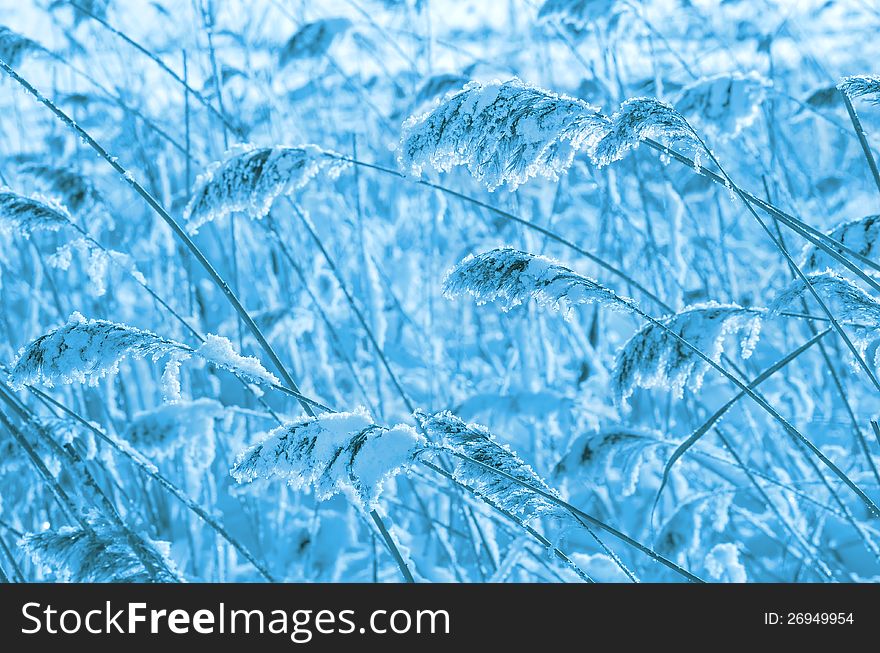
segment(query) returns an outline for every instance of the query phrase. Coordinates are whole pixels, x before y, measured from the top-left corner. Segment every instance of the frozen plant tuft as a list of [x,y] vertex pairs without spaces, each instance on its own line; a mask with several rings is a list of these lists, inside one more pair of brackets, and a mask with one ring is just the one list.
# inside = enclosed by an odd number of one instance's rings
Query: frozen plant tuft
[[22,236],[27,237],[33,232],[39,230],[56,231],[71,223],[71,218],[66,209],[49,199],[38,195],[31,197],[26,197],[13,192],[8,189],[0,189],[0,225],[14,230]]
[[[826,233],[830,238],[839,242],[848,248],[869,259],[875,258],[877,247],[880,242],[880,215],[871,215],[860,219],[844,222],[838,225]],[[840,266],[839,262],[820,248],[808,242],[804,247],[801,257],[801,269],[806,272],[823,270]]]
[[[182,582],[181,577],[169,555],[171,547],[165,542],[153,541],[137,536],[138,554],[133,551],[129,536],[95,512],[91,512],[85,518],[90,530],[81,527],[65,526],[53,531],[24,534],[21,542],[24,550],[38,566],[56,575],[59,579],[77,583],[89,582],[108,583],[139,583],[150,582],[154,575],[157,582]],[[152,569],[153,575],[145,567],[143,557]]]
[[635,305],[631,299],[621,297],[593,280],[578,274],[548,258],[523,252],[510,248],[498,248],[476,255],[470,255],[457,264],[446,276],[443,285],[445,296],[452,298],[465,292],[474,296],[479,305],[498,300],[505,311],[520,304],[530,297],[535,298],[540,305],[548,305],[563,312],[568,320],[575,305],[597,303],[619,310],[633,310]]
[[446,172],[459,165],[466,165],[471,174],[491,191],[504,184],[512,191],[537,174],[552,179],[569,168],[576,153],[583,148],[590,148],[605,132],[607,120],[596,108],[581,100],[561,95],[513,79],[506,82],[494,81],[485,85],[475,82],[468,83],[464,89],[448,97],[436,108],[422,116],[412,117],[405,122],[397,159],[402,168],[418,176],[427,166]]
[[427,435],[433,440],[441,444],[441,448],[466,457],[471,460],[454,457],[455,468],[453,474],[456,480],[497,505],[520,518],[524,523],[543,516],[566,518],[570,516],[566,510],[548,499],[500,474],[495,473],[486,467],[498,470],[526,484],[553,496],[558,494],[537,473],[506,445],[498,443],[491,433],[483,426],[465,422],[447,410],[432,415],[418,410],[416,417]]
[[280,385],[280,380],[273,374],[264,368],[257,358],[238,354],[234,349],[231,342],[225,337],[213,334],[207,334],[205,342],[195,350],[196,354],[222,368],[236,373],[254,382],[260,382],[272,385]]
[[745,583],[748,579],[745,569],[740,561],[739,550],[735,544],[727,543],[721,543],[715,545],[706,556],[705,561],[706,569],[713,580],[721,582],[738,583]]
[[[615,399],[623,405],[635,388],[662,388],[670,390],[675,398],[682,398],[685,386],[695,392],[700,389],[705,374],[709,367],[705,362],[659,326],[649,323],[636,332],[618,352],[612,376],[612,383]],[[659,321],[669,329],[707,355],[712,361],[719,362],[724,351],[724,344],[727,336],[739,336],[742,358],[749,358],[759,337],[764,309],[743,308],[739,305],[711,302],[692,306]]]
[[597,21],[607,18],[618,6],[617,0],[545,0],[538,11],[538,19],[544,21],[557,21],[571,26],[578,29],[583,29]]
[[259,219],[265,216],[278,196],[291,193],[302,188],[312,179],[322,173],[329,179],[334,179],[345,164],[338,154],[310,145],[295,147],[276,146],[269,148],[259,148],[249,145],[243,145],[229,150],[222,161],[213,163],[197,180],[194,191],[184,213],[187,229],[194,233],[204,224],[234,212],[247,211],[250,218]]
[[671,106],[654,98],[640,97],[626,100],[611,118],[610,128],[601,140],[597,143],[593,156],[594,163],[601,168],[623,158],[629,150],[636,148],[645,138],[658,139],[666,145],[681,143],[701,152],[701,144],[694,131],[683,116]]
[[742,130],[753,124],[760,113],[760,107],[766,96],[771,83],[755,72],[749,74],[735,73],[717,75],[700,79],[686,86],[679,94],[673,104],[680,113],[691,117],[698,126],[716,139],[729,140],[739,135]]
[[845,94],[851,99],[866,97],[874,104],[880,103],[880,76],[876,75],[856,75],[842,78],[838,83],[838,89]]
[[279,64],[282,68],[294,61],[306,58],[314,58],[323,56],[328,52],[334,41],[343,36],[352,26],[351,21],[345,18],[327,18],[305,24],[297,30],[284,46],[279,56]]
[[371,509],[376,506],[385,482],[408,468],[426,444],[424,438],[411,427],[401,424],[388,429],[375,424],[365,409],[359,408],[352,412],[327,414],[287,423],[271,431],[257,444],[241,452],[237,458],[231,472],[237,483],[247,483],[259,478],[286,480],[294,488],[312,487],[320,500],[342,492],[361,508]]
[[150,356],[156,359],[172,352],[186,352],[187,348],[180,343],[163,338],[153,333],[132,327],[103,320],[87,319],[78,312],[73,312],[66,324],[39,337],[20,351],[9,375],[9,383],[18,390],[26,385],[41,382],[51,388],[56,381],[67,384],[77,382],[96,385],[101,378],[117,371],[120,363],[127,356],[142,358]]

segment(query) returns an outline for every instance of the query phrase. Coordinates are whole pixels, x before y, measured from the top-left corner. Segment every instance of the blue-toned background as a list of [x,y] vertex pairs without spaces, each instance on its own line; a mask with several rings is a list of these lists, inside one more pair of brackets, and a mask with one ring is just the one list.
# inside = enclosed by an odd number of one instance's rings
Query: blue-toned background
[[880,434],[876,351],[880,335],[880,177],[875,162],[880,116],[876,39],[880,9],[868,0],[789,1],[625,0],[470,1],[428,0],[90,1],[0,2],[0,580],[478,582],[872,581],[880,577]]

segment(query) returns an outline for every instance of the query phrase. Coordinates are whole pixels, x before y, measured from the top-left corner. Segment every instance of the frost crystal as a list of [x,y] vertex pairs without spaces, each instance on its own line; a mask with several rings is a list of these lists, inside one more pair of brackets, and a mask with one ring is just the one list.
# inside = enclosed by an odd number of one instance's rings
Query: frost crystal
[[281,478],[295,488],[312,487],[319,499],[326,499],[340,492],[345,493],[355,504],[367,509],[375,507],[385,482],[410,466],[418,452],[425,447],[425,440],[411,426],[399,425],[389,429],[376,425],[363,407],[348,413],[331,413],[285,424],[268,433],[262,441],[240,453],[231,472],[237,482],[246,483],[258,478]]
[[222,160],[211,165],[206,172],[198,177],[193,194],[184,212],[187,229],[194,233],[204,224],[236,211],[247,211],[251,218],[260,219],[268,213],[274,200],[280,195],[291,193],[302,188],[313,178],[322,172],[330,178],[334,178],[345,165],[338,154],[310,145],[295,147],[276,146],[269,148],[260,148],[247,145],[231,149]]
[[876,75],[857,75],[842,78],[838,84],[838,89],[846,94],[850,99],[854,99],[867,96],[873,104],[880,104],[880,76]]
[[[880,215],[871,215],[860,219],[841,223],[825,234],[831,238],[839,242],[848,248],[869,259],[874,255],[880,233]],[[815,271],[840,266],[839,262],[821,249],[812,244],[808,243],[804,248],[801,259],[801,268],[805,271]]]
[[166,542],[154,541],[136,536],[140,557],[133,551],[129,536],[93,511],[85,517],[92,533],[80,527],[67,526],[54,531],[25,534],[21,542],[25,552],[29,554],[35,564],[70,582],[117,582],[140,583],[149,582],[153,579],[140,558],[145,558],[153,570],[156,582],[181,582],[180,574],[169,557],[170,547]]
[[66,209],[46,198],[38,195],[27,197],[15,193],[7,189],[0,189],[0,225],[14,229],[21,235],[27,237],[34,231],[39,230],[55,231],[71,223],[71,218]]
[[418,176],[426,165],[444,172],[458,165],[466,165],[471,174],[491,191],[504,184],[512,191],[536,174],[553,179],[569,168],[578,149],[591,147],[603,134],[608,120],[596,108],[581,100],[553,93],[514,79],[506,82],[495,81],[484,85],[474,82],[467,84],[463,90],[448,97],[436,108],[422,116],[412,117],[405,122],[397,159],[402,168]]
[[597,302],[618,310],[633,310],[634,304],[631,299],[621,297],[589,278],[582,276],[546,257],[529,254],[510,248],[499,248],[465,258],[448,273],[444,281],[444,292],[449,299],[466,291],[474,296],[479,304],[500,300],[503,311],[518,305],[530,297],[534,297],[539,303],[563,311],[567,319],[571,316],[573,306]]
[[511,513],[526,521],[542,516],[568,517],[569,513],[557,504],[502,475],[493,472],[485,466],[496,469],[520,481],[554,496],[558,494],[537,473],[506,445],[499,444],[488,430],[481,425],[467,423],[448,411],[441,412],[431,415],[418,411],[416,416],[425,432],[435,441],[442,443],[442,447],[476,461],[482,465],[456,457],[454,475],[457,480]]
[[598,143],[593,154],[594,163],[600,168],[623,158],[629,150],[635,148],[646,138],[659,139],[670,145],[677,142],[689,145],[696,151],[701,151],[701,145],[693,130],[684,118],[671,106],[653,98],[642,97],[626,100],[612,117],[610,129]]
[[[677,399],[682,397],[685,386],[697,392],[709,366],[691,350],[656,325],[649,323],[636,332],[618,352],[612,376],[613,391],[618,402],[624,404],[635,388],[668,388]],[[739,335],[742,358],[750,357],[759,337],[764,309],[750,309],[731,304],[726,305],[710,302],[691,306],[678,313],[660,320],[666,327],[697,348],[713,361],[719,362],[724,349],[725,338],[730,335]]]
[[56,382],[66,383],[79,382],[94,385],[107,374],[116,372],[121,361],[127,356],[140,358],[151,356],[155,359],[172,352],[184,352],[188,349],[180,343],[162,338],[151,332],[103,320],[88,320],[75,311],[65,325],[47,333],[20,350],[17,360],[13,364],[9,379],[10,384],[17,389],[29,384],[40,382],[50,387]]
[[744,129],[754,123],[760,112],[760,106],[766,96],[770,83],[755,72],[750,74],[733,73],[714,76],[700,79],[684,88],[673,103],[680,113],[691,117],[699,127],[717,139],[728,140],[735,137]]

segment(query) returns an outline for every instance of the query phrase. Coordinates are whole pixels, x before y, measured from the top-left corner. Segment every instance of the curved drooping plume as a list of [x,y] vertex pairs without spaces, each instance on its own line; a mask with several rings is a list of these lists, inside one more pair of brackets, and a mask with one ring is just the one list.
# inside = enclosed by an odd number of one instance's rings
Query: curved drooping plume
[[844,93],[851,99],[866,97],[874,104],[880,103],[880,75],[856,75],[842,78],[838,83],[837,88]]
[[231,471],[237,483],[247,483],[259,478],[285,480],[295,488],[312,487],[318,499],[326,499],[342,491],[359,507],[370,509],[375,507],[386,481],[408,468],[427,443],[412,427],[402,425],[386,428],[375,424],[364,408],[359,408],[352,412],[325,414],[284,424],[266,434],[262,441],[240,453]]
[[327,53],[334,42],[345,34],[353,25],[347,18],[337,17],[322,19],[302,25],[285,44],[279,55],[279,67],[284,67],[294,61],[306,58],[319,57]]
[[591,147],[604,133],[608,121],[596,108],[579,99],[556,94],[515,79],[505,82],[495,81],[484,85],[473,81],[425,115],[412,117],[405,122],[397,158],[402,168],[417,175],[427,166],[446,172],[459,165],[465,165],[473,176],[491,191],[504,184],[512,191],[536,174],[553,179],[569,168],[576,153],[581,149]]
[[72,167],[30,162],[18,166],[17,172],[28,176],[36,180],[42,190],[58,197],[68,209],[76,213],[94,208],[103,205],[104,201],[99,191],[88,177]]
[[20,195],[8,189],[0,189],[0,224],[14,230],[25,238],[33,232],[40,230],[55,231],[71,223],[71,217],[65,208],[47,198],[37,195],[30,197]]
[[[843,222],[826,233],[830,238],[839,242],[848,248],[869,259],[876,258],[880,236],[880,215],[871,215],[855,220]],[[804,248],[801,255],[801,269],[806,272],[813,271],[819,271],[840,266],[839,262],[824,251],[809,242]]]
[[14,67],[18,66],[25,54],[40,52],[44,50],[42,46],[36,42],[16,32],[5,26],[0,26],[0,60],[4,61],[10,66]]
[[[700,387],[709,365],[662,328],[649,322],[635,333],[618,352],[612,374],[612,386],[617,402],[624,404],[635,388],[665,388],[671,390],[675,398],[681,398],[685,386],[696,392]],[[719,362],[728,336],[738,336],[742,358],[749,358],[759,337],[764,309],[744,308],[739,305],[710,302],[691,306],[671,316],[658,320],[667,328],[698,349],[715,362]]]
[[530,254],[510,248],[498,248],[476,255],[470,255],[457,264],[446,276],[443,285],[445,295],[451,298],[466,292],[472,294],[479,304],[497,301],[505,311],[532,297],[541,305],[548,305],[570,317],[573,306],[580,304],[598,303],[617,310],[631,311],[636,306],[632,300],[620,296],[591,279],[578,274],[547,257]]
[[126,325],[103,320],[88,319],[74,311],[66,324],[41,336],[20,350],[9,375],[10,385],[17,389],[33,383],[41,383],[51,387],[57,382],[68,384],[75,382],[95,384],[106,375],[117,373],[120,362],[127,357],[141,358],[150,357],[155,361],[168,354],[173,364],[194,355],[256,383],[280,384],[279,380],[265,369],[256,358],[241,356],[234,351],[229,340],[223,337],[209,334],[200,348],[193,349],[182,343],[158,336],[154,333]]
[[629,150],[636,148],[645,138],[658,139],[669,145],[676,143],[685,144],[700,153],[702,147],[695,133],[684,117],[670,105],[653,98],[638,97],[626,100],[612,116],[610,128],[597,144],[592,157],[595,164],[601,167],[623,158]]
[[446,411],[430,415],[418,410],[415,415],[424,431],[443,449],[463,455],[475,462],[453,456],[455,467],[453,475],[456,480],[521,519],[524,523],[542,516],[552,516],[558,518],[568,518],[571,514],[562,507],[528,488],[486,468],[488,466],[553,496],[557,496],[557,492],[553,489],[509,447],[498,443],[491,433],[483,426],[465,422],[450,412]]
[[193,193],[184,213],[187,229],[194,233],[204,224],[234,212],[246,211],[251,218],[259,219],[265,216],[278,196],[291,193],[302,188],[312,179],[322,173],[332,180],[346,164],[342,161],[339,154],[311,145],[295,147],[278,146],[266,148],[244,145],[231,149],[222,160],[214,163],[197,179]]
[[736,73],[725,73],[699,79],[682,89],[673,103],[680,113],[689,117],[702,130],[716,139],[727,140],[735,137],[745,128],[753,124],[760,114],[760,107],[766,96],[771,83],[757,73],[753,72],[748,74]]
[[618,5],[617,0],[546,0],[541,6],[538,13],[538,19],[544,21],[554,20],[576,28],[583,29],[598,21],[609,17]]
[[[169,555],[171,547],[165,542],[154,541],[134,535],[137,539],[138,555],[133,551],[130,539],[132,535],[126,534],[94,511],[84,517],[92,532],[80,526],[66,526],[56,530],[25,534],[21,540],[24,551],[29,554],[35,564],[70,582],[125,582],[129,583],[160,582],[182,582],[181,577]],[[142,557],[149,563],[152,573],[145,566]]]

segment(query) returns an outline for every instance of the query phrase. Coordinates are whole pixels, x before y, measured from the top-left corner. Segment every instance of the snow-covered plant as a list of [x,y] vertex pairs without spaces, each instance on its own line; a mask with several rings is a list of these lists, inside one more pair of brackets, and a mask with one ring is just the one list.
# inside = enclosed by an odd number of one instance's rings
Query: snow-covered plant
[[844,93],[851,99],[867,97],[875,104],[880,103],[880,76],[876,75],[856,75],[842,78],[838,84],[838,89]]
[[[880,215],[871,215],[860,219],[844,222],[825,233],[832,239],[839,242],[849,249],[869,259],[875,258],[875,250],[880,240]],[[808,244],[804,247],[801,257],[801,269],[806,272],[824,270],[830,268],[838,267],[841,263],[821,249],[812,244]]]
[[575,305],[597,303],[618,310],[632,310],[634,306],[632,300],[620,296],[591,279],[578,274],[547,257],[525,253],[511,248],[498,248],[476,255],[470,255],[458,263],[446,276],[443,285],[445,296],[452,298],[466,292],[470,294],[481,304],[497,301],[505,312],[531,297],[539,303],[561,311],[569,318]]
[[295,147],[277,146],[269,148],[259,148],[249,144],[230,149],[222,160],[214,163],[197,179],[193,193],[184,213],[187,228],[192,232],[196,232],[204,224],[234,212],[246,211],[251,218],[258,219],[265,216],[278,196],[295,192],[303,187],[312,179],[321,174],[332,180],[345,165],[336,153],[311,145]]
[[688,85],[680,91],[673,103],[680,113],[689,117],[702,130],[711,135],[716,139],[727,140],[734,138],[754,122],[760,113],[760,107],[767,94],[770,83],[756,72],[747,74],[737,73],[721,74],[702,78]]
[[[830,270],[807,274],[810,284],[833,309],[837,319],[845,324],[856,336],[853,343],[862,356],[880,335],[880,302],[848,278]],[[812,296],[803,279],[796,279],[774,299],[768,308],[771,313],[778,313],[788,310],[801,310],[801,301]]]
[[566,452],[554,468],[553,475],[572,489],[586,481],[589,487],[601,487],[612,481],[620,480],[623,496],[630,496],[635,492],[643,464],[647,458],[654,456],[658,449],[668,443],[656,431],[625,425],[606,427],[605,428],[578,436],[569,446]]
[[128,424],[123,437],[132,447],[154,459],[160,460],[172,455],[182,448],[192,448],[193,458],[200,457],[207,459],[204,464],[209,466],[214,456],[214,421],[224,415],[224,406],[215,400],[207,398],[202,398],[192,401],[181,401],[165,404],[153,409],[136,413]]
[[279,65],[283,67],[296,60],[320,57],[326,54],[334,42],[348,31],[352,25],[351,21],[346,18],[337,17],[322,19],[302,25],[287,42],[282,49],[279,56]]
[[582,29],[608,16],[618,5],[618,0],[546,0],[539,9],[538,16],[539,20],[551,20],[558,21],[576,28]]
[[[72,582],[128,583],[161,582],[181,582],[181,577],[169,555],[171,547],[165,542],[155,541],[121,532],[119,528],[93,511],[85,518],[90,530],[77,526],[67,526],[54,530],[24,534],[20,544],[37,566],[53,574],[60,579]],[[138,552],[133,551],[130,539],[132,535],[138,539]],[[151,569],[147,570],[140,556],[145,557]]]
[[78,312],[73,312],[66,324],[43,335],[21,349],[11,368],[8,382],[17,389],[29,384],[42,383],[50,387],[58,382],[68,384],[76,382],[94,385],[103,377],[117,372],[120,364],[125,357],[143,358],[150,357],[155,361],[170,354],[172,364],[194,355],[252,381],[278,385],[279,380],[265,369],[256,358],[242,356],[233,350],[230,340],[210,333],[203,344],[195,350],[182,343],[159,336],[151,332],[104,320],[88,319]]
[[[422,428],[432,441],[441,443],[442,448],[463,456],[454,458],[455,467],[453,475],[456,480],[526,522],[544,516],[561,518],[570,516],[567,511],[554,502],[505,476],[509,476],[553,496],[558,495],[545,481],[508,446],[500,443],[484,426],[465,422],[448,411],[430,414],[420,411],[415,414]],[[493,469],[501,471],[504,475],[493,472]]]
[[[699,390],[709,366],[665,330],[650,322],[644,326],[627,341],[617,354],[612,375],[612,388],[617,401],[624,404],[635,388],[668,388],[676,398],[682,397],[685,386],[695,392]],[[714,302],[690,306],[660,321],[668,329],[696,347],[714,361],[719,362],[725,350],[725,342],[728,336],[736,336],[739,340],[741,354],[744,359],[750,357],[759,337],[764,310]]]
[[16,231],[21,235],[27,237],[33,232],[40,230],[56,231],[71,223],[70,216],[65,208],[47,198],[37,195],[30,197],[23,196],[6,189],[0,189],[0,225]]
[[693,129],[682,115],[671,106],[654,98],[638,97],[625,100],[612,116],[610,127],[596,145],[593,154],[594,163],[601,167],[623,158],[629,150],[636,148],[645,139],[658,139],[666,145],[683,144],[700,153],[701,145]]
[[748,581],[747,573],[740,560],[739,548],[733,543],[718,543],[710,550],[705,559],[705,566],[711,578],[716,581],[734,583],[744,583]]
[[464,164],[473,176],[491,191],[504,184],[512,191],[537,174],[552,179],[569,168],[578,150],[591,147],[605,132],[607,120],[596,108],[579,99],[553,93],[514,78],[506,82],[494,81],[485,85],[472,81],[460,91],[448,97],[436,108],[423,115],[412,117],[405,122],[398,152],[398,162],[404,170],[418,176],[426,166],[445,172]]
[[342,492],[361,508],[374,509],[386,481],[407,469],[426,445],[424,438],[411,427],[402,424],[387,428],[375,424],[365,409],[360,407],[351,412],[323,414],[319,416],[286,423],[266,434],[259,443],[241,452],[238,456],[231,472],[237,483],[247,483],[259,478],[284,480],[294,488],[312,488],[319,499],[325,499]]
[[102,205],[104,201],[100,192],[89,178],[76,169],[70,167],[34,162],[29,162],[18,166],[17,171],[21,174],[34,178],[43,192],[56,196],[72,212],[77,213],[90,210]]
[[42,46],[30,39],[12,30],[6,26],[0,25],[0,59],[9,65],[15,67],[20,63],[23,56],[30,52],[39,52],[43,50]]
[[61,246],[51,255],[46,259],[50,266],[65,271],[69,269],[73,261],[73,253],[78,253],[86,262],[86,271],[91,283],[89,291],[92,296],[97,297],[104,295],[107,289],[107,276],[109,265],[113,263],[130,274],[141,283],[146,284],[146,280],[131,257],[124,253],[99,247],[94,240],[83,238],[78,238]]

